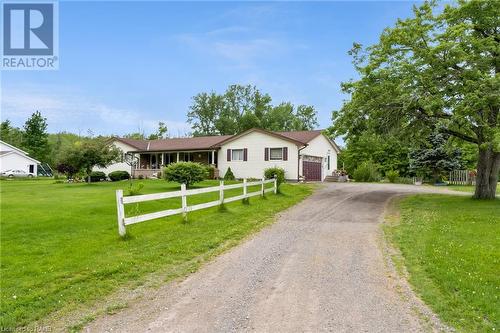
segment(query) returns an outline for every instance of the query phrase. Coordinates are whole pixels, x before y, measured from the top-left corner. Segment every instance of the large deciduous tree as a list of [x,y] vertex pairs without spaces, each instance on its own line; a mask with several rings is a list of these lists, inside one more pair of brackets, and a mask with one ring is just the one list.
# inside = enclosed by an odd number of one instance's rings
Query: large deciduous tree
[[410,136],[423,136],[438,128],[444,133],[476,145],[478,153],[477,176],[474,198],[491,200],[495,195],[500,165],[500,114],[500,4],[496,1],[475,1],[459,1],[456,6],[448,5],[439,13],[435,13],[436,5],[432,2],[414,8],[414,17],[398,21],[395,26],[384,31],[377,44],[364,49],[356,43],[351,52],[354,58],[354,64],[360,75],[359,80],[343,83],[343,90],[352,95],[339,112],[333,112],[334,132],[338,135],[353,135],[369,128],[379,133],[389,133]]
[[230,85],[223,94],[212,93],[201,93],[193,97],[193,102],[188,113],[188,121],[192,126],[194,136],[209,135],[229,135],[236,134],[255,127],[277,131],[308,130],[318,126],[316,112],[312,106],[301,105],[297,107],[290,103],[282,103],[273,107],[271,96],[261,93],[255,86]]

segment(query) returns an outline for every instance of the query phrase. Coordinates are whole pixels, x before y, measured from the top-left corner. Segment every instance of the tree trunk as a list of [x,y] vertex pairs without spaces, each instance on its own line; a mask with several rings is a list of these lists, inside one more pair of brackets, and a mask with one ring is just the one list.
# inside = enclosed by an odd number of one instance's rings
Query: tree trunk
[[495,197],[498,179],[498,175],[500,168],[500,152],[494,152],[490,144],[487,148],[479,148],[479,155],[477,169],[476,184],[474,198],[479,199],[494,199]]

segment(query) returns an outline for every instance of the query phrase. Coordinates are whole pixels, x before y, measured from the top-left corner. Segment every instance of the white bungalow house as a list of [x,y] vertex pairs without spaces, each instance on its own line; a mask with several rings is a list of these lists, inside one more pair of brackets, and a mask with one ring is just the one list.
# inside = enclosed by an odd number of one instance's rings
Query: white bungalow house
[[[337,156],[340,148],[320,130],[285,132],[275,132],[254,128],[237,135],[223,136],[211,136],[154,140],[135,140],[115,137],[110,142],[123,152],[135,155],[138,162],[136,166],[132,171],[135,177],[142,175],[147,177],[161,171],[161,167],[177,161],[192,161],[212,165],[218,170],[218,174],[222,177],[230,166],[236,178],[262,178],[265,168],[278,167],[285,169],[285,177],[289,180],[298,180],[301,176],[310,181],[322,181],[337,168]],[[130,170],[130,166],[123,161],[112,165],[105,169],[98,169],[107,173],[117,170]]]
[[5,142],[0,141],[0,171],[13,170],[21,170],[34,176],[37,176],[37,167],[40,162],[28,156],[28,153]]

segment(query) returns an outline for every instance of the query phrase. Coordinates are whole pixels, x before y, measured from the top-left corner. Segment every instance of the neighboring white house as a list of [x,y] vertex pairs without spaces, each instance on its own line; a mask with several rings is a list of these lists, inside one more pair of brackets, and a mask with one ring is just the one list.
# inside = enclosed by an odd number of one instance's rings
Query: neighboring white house
[[37,167],[40,162],[28,156],[28,153],[7,143],[0,141],[0,171],[13,170],[21,170],[34,175],[35,177],[37,174]]
[[[319,130],[309,131],[275,132],[254,128],[237,135],[229,136],[213,136],[151,140],[134,140],[122,138],[113,138],[112,143],[124,153],[134,154],[138,162],[133,171],[134,176],[142,175],[147,177],[161,171],[161,167],[177,161],[193,161],[213,165],[222,178],[230,166],[236,178],[262,178],[265,168],[278,167],[285,169],[285,177],[290,180],[298,180],[301,176],[310,181],[322,181],[337,168],[337,156],[339,149],[337,145]],[[96,169],[107,173],[117,170],[130,170],[130,165],[120,162],[112,165],[105,169]]]

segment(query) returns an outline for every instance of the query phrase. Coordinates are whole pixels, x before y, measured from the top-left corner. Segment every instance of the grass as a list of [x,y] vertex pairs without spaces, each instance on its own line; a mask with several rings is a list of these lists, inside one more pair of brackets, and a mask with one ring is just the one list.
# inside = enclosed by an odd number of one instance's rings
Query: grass
[[419,195],[402,199],[399,204],[400,214],[399,222],[387,225],[384,229],[388,237],[401,251],[404,263],[409,273],[409,280],[418,294],[440,317],[444,322],[463,332],[489,332],[500,329],[500,212],[500,201],[479,201],[464,197],[437,195]]
[[[53,180],[15,181],[0,181],[1,219],[1,312],[0,327],[5,330],[26,326],[55,313],[68,313],[78,308],[82,304],[92,304],[127,284],[138,286],[152,273],[165,272],[166,276],[175,277],[195,270],[200,264],[200,257],[219,252],[229,243],[233,244],[272,221],[274,215],[300,201],[312,192],[311,186],[282,184],[282,195],[267,194],[266,198],[252,197],[248,206],[238,202],[226,204],[223,213],[216,207],[190,213],[188,223],[183,223],[180,215],[141,223],[127,227],[128,236],[123,240],[118,236],[116,216],[115,189],[122,188],[127,194],[128,182],[81,184],[55,184]],[[180,206],[180,199],[165,200],[126,205],[125,209],[128,216]],[[159,180],[146,180],[142,193],[153,193],[179,189],[178,185]],[[188,204],[204,202],[218,198],[218,193],[208,193],[188,198]],[[226,198],[240,193],[241,189],[225,191]],[[213,186],[219,182],[205,181],[198,186]]]
[[[453,190],[465,192],[469,192],[473,193],[475,190],[475,186],[471,185],[449,185],[445,187],[452,190]],[[497,186],[497,192],[496,190],[497,195],[500,194],[500,183],[498,183]]]

